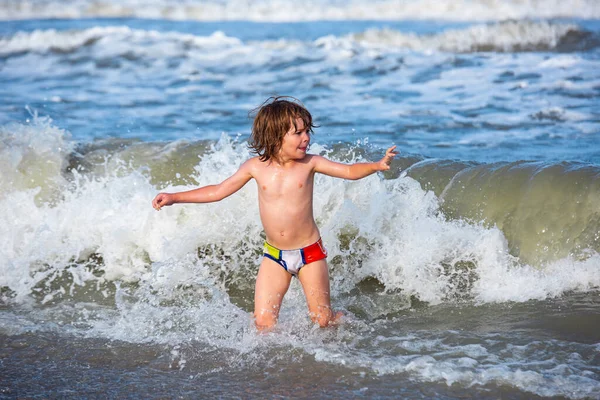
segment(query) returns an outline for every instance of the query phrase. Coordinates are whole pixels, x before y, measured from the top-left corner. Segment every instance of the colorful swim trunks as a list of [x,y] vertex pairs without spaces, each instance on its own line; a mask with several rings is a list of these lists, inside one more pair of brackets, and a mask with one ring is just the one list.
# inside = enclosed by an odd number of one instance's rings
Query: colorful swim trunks
[[327,252],[322,243],[321,238],[318,241],[310,245],[300,249],[290,250],[281,250],[271,245],[265,241],[264,248],[264,256],[278,263],[287,271],[295,277],[304,265],[326,258],[327,256]]

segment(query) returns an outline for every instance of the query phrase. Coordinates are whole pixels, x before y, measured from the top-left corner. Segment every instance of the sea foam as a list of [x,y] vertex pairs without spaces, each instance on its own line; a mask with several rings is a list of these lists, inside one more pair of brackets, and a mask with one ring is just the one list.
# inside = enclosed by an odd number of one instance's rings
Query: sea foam
[[591,32],[586,31],[574,24],[558,23],[542,21],[509,21],[487,24],[479,24],[459,29],[451,29],[435,34],[419,34],[388,29],[372,29],[359,33],[341,36],[325,36],[310,42],[289,39],[253,41],[244,41],[217,31],[208,36],[201,36],[183,33],[136,29],[124,26],[95,27],[81,30],[58,31],[54,29],[23,32],[0,38],[0,55],[19,55],[23,53],[73,53],[94,47],[95,51],[94,57],[101,57],[125,55],[138,58],[154,58],[191,56],[191,50],[203,52],[193,56],[202,59],[219,57],[217,53],[235,51],[267,56],[272,52],[295,48],[302,52],[315,52],[314,47],[329,49],[336,48],[364,52],[374,49],[385,52],[401,49],[419,51],[436,51],[466,53],[474,52],[559,51],[563,52],[587,50],[597,46],[600,42]]
[[[0,248],[1,286],[9,288],[17,302],[37,293],[46,294],[58,293],[52,282],[68,286],[62,290],[68,292],[88,279],[94,282],[138,282],[149,277],[154,265],[196,255],[213,276],[218,276],[226,265],[228,280],[243,281],[256,269],[262,238],[254,182],[250,183],[239,192],[219,203],[200,205],[178,205],[156,212],[149,203],[159,190],[178,191],[218,182],[233,173],[250,154],[245,146],[225,136],[203,154],[191,176],[193,184],[152,183],[151,170],[131,162],[108,162],[119,153],[107,155],[102,168],[77,168],[76,164],[66,168],[68,153],[41,153],[30,162],[4,166],[2,177],[11,176],[14,182],[24,181],[22,187],[16,185],[0,199],[1,205],[12,212],[2,214],[0,226],[5,240]],[[318,175],[315,182],[315,214],[329,251],[332,276],[338,293],[348,292],[366,278],[376,278],[390,291],[397,291],[433,304],[458,299],[470,299],[480,303],[529,300],[557,296],[567,291],[586,291],[600,286],[599,256],[592,252],[587,257],[567,258],[530,266],[511,255],[506,237],[500,229],[479,223],[447,219],[434,192],[423,190],[418,182],[403,175],[395,179],[382,179],[376,175],[353,183]],[[13,125],[3,128],[4,133],[30,130],[32,140],[4,149],[8,156],[22,152],[53,135],[55,142],[67,141],[66,132],[35,122],[31,125]],[[64,165],[30,187],[30,169],[56,158],[54,165]],[[79,270],[79,279],[62,281],[71,269]]]

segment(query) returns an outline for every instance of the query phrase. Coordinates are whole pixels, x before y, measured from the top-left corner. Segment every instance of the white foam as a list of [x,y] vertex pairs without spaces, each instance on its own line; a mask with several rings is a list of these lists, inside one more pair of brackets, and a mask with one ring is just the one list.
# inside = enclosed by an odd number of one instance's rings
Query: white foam
[[38,188],[42,188],[42,192],[38,197],[46,198],[54,194],[54,190],[62,190],[66,182],[61,174],[67,164],[67,157],[73,148],[73,143],[69,139],[69,134],[63,130],[53,125],[50,118],[37,117],[36,113],[32,113],[31,123],[25,124],[11,124],[0,127],[0,184],[4,188],[0,193],[0,199],[12,193]]
[[[11,212],[0,215],[0,232],[5,238],[0,247],[1,286],[8,286],[22,298],[27,297],[35,285],[55,272],[68,268],[71,263],[95,253],[103,258],[103,280],[137,281],[146,276],[151,263],[183,258],[204,246],[216,246],[233,258],[234,269],[257,262],[239,251],[240,246],[260,247],[261,225],[258,215],[255,185],[252,181],[238,193],[219,203],[168,207],[156,213],[149,204],[157,191],[145,174],[122,163],[107,162],[104,171],[96,169],[92,176],[75,172],[70,183],[61,175],[68,152],[41,152],[30,161],[3,165],[3,179],[11,179],[13,191],[4,191],[0,205]],[[374,175],[357,182],[348,182],[318,175],[315,184],[315,214],[332,259],[341,256],[342,265],[332,265],[332,273],[339,291],[349,290],[365,277],[376,277],[390,290],[401,289],[404,293],[436,304],[456,296],[469,296],[480,302],[524,301],[556,296],[571,290],[586,291],[600,286],[600,256],[592,254],[585,260],[565,259],[534,267],[522,264],[510,255],[505,237],[499,229],[447,220],[440,214],[438,200],[432,192],[424,192],[416,181],[406,177],[385,181]],[[249,156],[248,149],[224,136],[196,167],[196,180],[200,186],[226,179]],[[17,125],[16,131],[29,132],[29,138],[4,149],[5,160],[22,159],[24,150],[39,148],[52,132],[52,143],[64,143],[66,134],[46,122],[41,125]],[[49,162],[56,167],[32,186],[27,180],[33,170]],[[35,195],[49,190],[59,193],[50,204]],[[355,236],[348,248],[342,247],[339,237]],[[196,185],[162,188],[167,191],[192,189]],[[465,263],[473,266],[466,269],[455,269]],[[24,185],[15,184],[20,179]]]
[[[103,61],[115,57],[138,58],[156,62],[157,68],[164,69],[162,62],[172,57],[188,57],[193,63],[186,63],[188,70],[198,63],[205,66],[225,65],[230,66],[241,65],[262,66],[276,61],[284,63],[294,59],[300,54],[316,54],[337,65],[342,61],[359,56],[369,60],[379,55],[392,54],[409,50],[422,52],[426,54],[433,52],[465,52],[488,51],[497,52],[554,50],[566,33],[580,29],[575,25],[543,22],[512,21],[493,24],[479,25],[428,35],[420,35],[387,29],[374,30],[338,37],[330,35],[319,38],[312,42],[285,39],[244,42],[238,38],[228,36],[218,30],[208,36],[150,30],[132,29],[125,26],[96,27],[79,30],[58,31],[54,29],[18,32],[13,35],[0,38],[0,55],[28,53],[25,57],[33,57],[40,53],[44,58],[26,59],[14,64],[7,63],[6,72],[15,75],[20,69],[23,62],[39,64],[51,74],[62,66],[46,53],[56,52],[56,57],[64,57],[64,53],[87,52],[92,59]],[[546,70],[571,67],[582,62],[580,56],[560,55],[541,62],[539,66]],[[61,102],[63,98],[53,97],[50,101]],[[316,68],[312,63],[306,67],[300,66],[297,68]],[[199,79],[190,75],[189,80]],[[149,68],[141,64],[140,68]]]
[[569,68],[573,67],[578,64],[582,61],[580,56],[576,55],[560,55],[547,59],[539,63],[540,68]]
[[[466,387],[493,385],[512,387],[541,396],[563,396],[575,399],[596,397],[600,393],[598,383],[589,373],[585,361],[572,355],[568,349],[573,350],[567,343],[551,340],[544,343],[533,341],[517,346],[508,343],[501,349],[496,348],[492,350],[487,338],[471,337],[467,339],[461,335],[462,341],[477,341],[479,344],[462,344],[453,342],[451,332],[445,332],[441,335],[429,332],[418,332],[417,334],[401,339],[393,337],[384,338],[389,349],[401,343],[411,342],[408,353],[393,356],[389,350],[382,354],[372,354],[377,347],[369,349],[370,353],[359,351],[340,353],[336,345],[320,343],[311,350],[317,360],[357,368],[365,368],[381,375],[405,373],[420,381],[431,382],[439,382]],[[593,345],[579,345],[578,352],[592,352]],[[444,340],[438,340],[437,335],[444,337]],[[515,337],[514,341],[522,341]]]
[[437,50],[453,52],[496,51],[508,52],[518,50],[538,50],[555,48],[563,37],[570,31],[578,31],[578,26],[570,24],[558,24],[542,21],[538,22],[528,21],[510,21],[489,25],[476,25],[463,29],[449,30],[436,34],[423,36],[410,33],[404,33],[389,29],[377,30],[369,30],[363,33],[350,36],[358,42],[377,47],[385,47],[390,46],[420,50]]
[[6,0],[0,2],[0,14],[2,19],[65,18],[116,17],[130,17],[160,19],[211,21],[222,20],[281,21],[341,20],[401,20],[405,19],[474,20],[497,20],[531,18],[600,18],[600,8],[595,0],[574,0],[567,2],[556,0],[517,0],[497,1],[475,0],[376,0],[372,1],[354,0],[347,2],[340,2],[336,0],[313,0],[300,3],[291,3],[278,0],[263,0],[252,2],[237,0],[199,2],[195,0],[170,1],[150,0],[128,0],[124,1],[108,0],[74,0],[59,2],[55,0],[25,0],[17,2]]
[[[108,27],[95,27],[82,30],[76,30],[58,31],[54,29],[44,30],[35,30],[31,32],[19,32],[12,36],[0,38],[0,54],[9,54],[27,51],[38,52],[46,52],[50,50],[65,52],[70,52],[99,42],[100,47],[112,52],[100,55],[120,55],[123,49],[140,51],[144,55],[150,55],[163,57],[176,56],[182,52],[181,46],[190,46],[206,50],[215,50],[237,45],[241,43],[238,39],[229,37],[218,31],[209,36],[199,36],[174,32],[160,32],[153,30],[132,29],[125,26],[110,26]],[[154,46],[143,46],[150,42]]]

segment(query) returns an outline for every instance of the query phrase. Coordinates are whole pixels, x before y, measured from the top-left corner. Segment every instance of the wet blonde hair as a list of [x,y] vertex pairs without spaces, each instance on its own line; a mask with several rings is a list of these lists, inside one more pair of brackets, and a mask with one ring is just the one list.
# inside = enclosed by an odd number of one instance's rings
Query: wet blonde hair
[[258,155],[260,160],[264,162],[273,159],[277,159],[280,151],[284,136],[290,129],[292,125],[297,129],[296,119],[299,118],[303,121],[305,127],[308,127],[308,132],[312,133],[315,126],[312,121],[312,117],[310,113],[299,100],[288,96],[273,96],[268,99],[260,106],[251,112],[250,116],[255,115],[251,135],[249,142],[249,147]]

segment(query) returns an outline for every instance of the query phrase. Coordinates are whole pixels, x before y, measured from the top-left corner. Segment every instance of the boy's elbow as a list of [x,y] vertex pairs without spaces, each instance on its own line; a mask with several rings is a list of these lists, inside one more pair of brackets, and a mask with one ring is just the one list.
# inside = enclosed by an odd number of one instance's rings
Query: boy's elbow
[[209,195],[210,202],[217,202],[222,200],[227,197],[224,193],[223,190],[218,190],[218,189],[214,191]]
[[355,181],[361,178],[354,164],[350,166],[349,165],[346,171],[346,175],[345,179]]
[[216,202],[222,199],[221,191],[219,190],[218,186],[214,185],[210,185],[199,189],[194,193],[193,198],[191,195],[187,202],[198,203],[207,203]]
[[228,187],[223,186],[221,185],[217,185],[214,190],[211,194],[211,201],[213,202],[217,202],[222,200],[228,197],[234,193],[235,191]]

